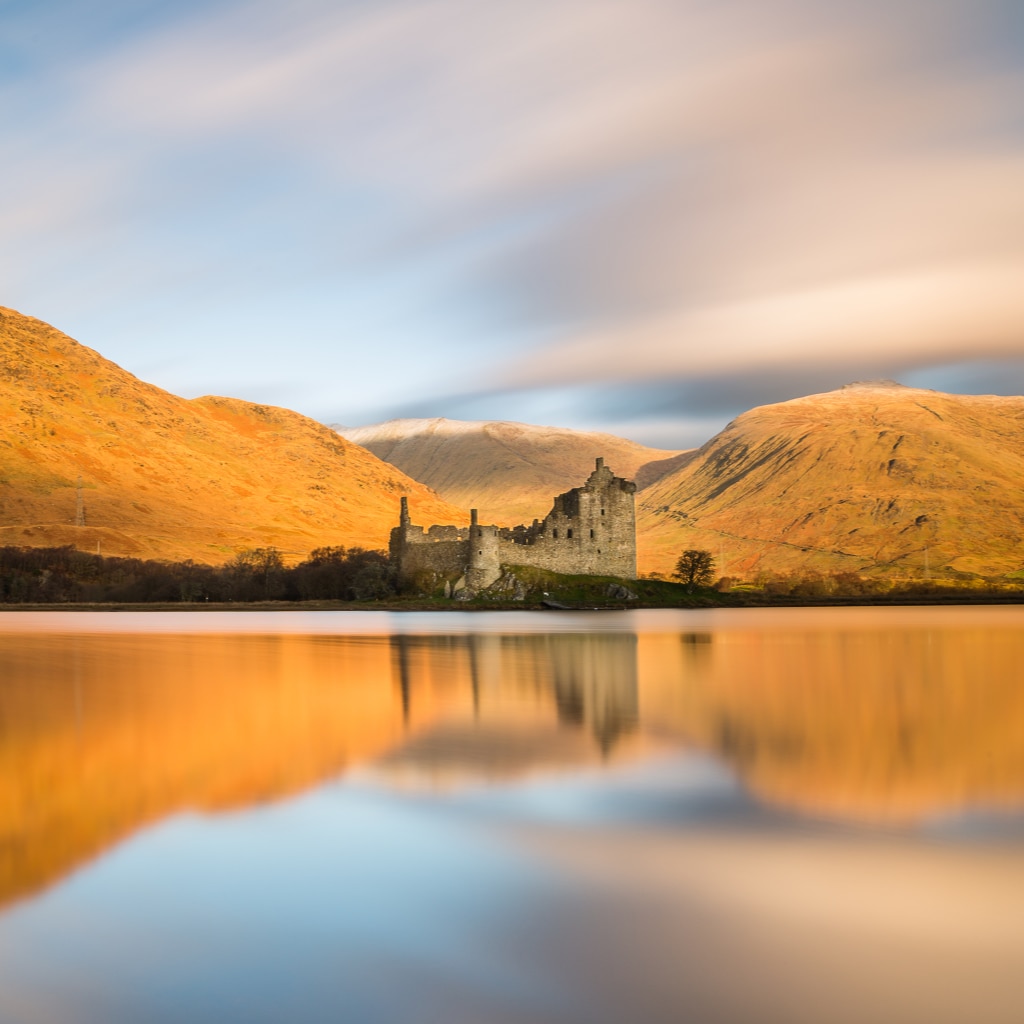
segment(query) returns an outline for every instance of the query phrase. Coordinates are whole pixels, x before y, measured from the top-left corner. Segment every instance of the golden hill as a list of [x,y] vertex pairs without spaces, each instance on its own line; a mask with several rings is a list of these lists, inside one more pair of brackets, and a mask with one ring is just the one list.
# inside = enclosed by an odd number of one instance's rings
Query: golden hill
[[[182,399],[140,380],[43,322],[0,308],[0,544],[35,545],[68,544],[113,555],[223,561],[242,548],[276,546],[293,560],[322,545],[385,547],[390,529],[397,521],[399,495],[408,494],[422,516],[434,523],[461,523],[468,517],[431,491],[320,424],[291,411],[225,398]],[[86,526],[76,525],[77,478],[81,477]]]
[[1020,570],[1024,562],[1024,503],[1020,488],[1024,473],[1024,398],[952,395],[875,381],[753,410],[742,415],[696,452],[694,458],[638,495],[638,542],[640,570],[669,572],[680,550],[695,546],[713,551],[723,574],[749,579],[760,572],[770,574],[849,571],[915,579],[966,574],[1001,575]]
[[[476,422],[441,419],[399,419],[371,426],[341,429],[342,436],[362,446],[458,506],[479,508],[481,520],[509,526],[543,517],[550,510],[553,497],[582,482],[592,472],[595,458],[602,455],[615,473],[645,485],[684,462],[689,453],[650,448],[612,435],[499,421]],[[428,523],[426,515],[414,507],[414,522]]]

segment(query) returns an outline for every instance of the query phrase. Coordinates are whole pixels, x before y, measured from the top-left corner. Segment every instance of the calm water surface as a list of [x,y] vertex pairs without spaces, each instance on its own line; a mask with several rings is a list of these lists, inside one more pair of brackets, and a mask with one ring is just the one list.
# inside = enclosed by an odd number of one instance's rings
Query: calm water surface
[[995,1022],[1024,1020],[1024,609],[960,608],[585,613],[0,613],[0,1023],[113,1024],[144,1022],[644,1022]]

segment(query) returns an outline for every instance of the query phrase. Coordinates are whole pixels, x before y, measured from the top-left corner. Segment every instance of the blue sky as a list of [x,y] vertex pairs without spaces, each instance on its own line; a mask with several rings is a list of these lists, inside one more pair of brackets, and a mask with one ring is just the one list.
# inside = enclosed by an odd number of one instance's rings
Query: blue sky
[[0,210],[3,304],[46,320],[143,378],[184,396],[217,393],[284,405],[325,421],[356,425],[402,415],[500,418],[604,429],[668,447],[700,443],[743,408],[879,376],[950,390],[1022,393],[1024,386],[1024,10],[1015,0],[907,0],[830,3],[825,0],[517,0],[407,0],[62,3],[0,3],[0,125],[5,145]]

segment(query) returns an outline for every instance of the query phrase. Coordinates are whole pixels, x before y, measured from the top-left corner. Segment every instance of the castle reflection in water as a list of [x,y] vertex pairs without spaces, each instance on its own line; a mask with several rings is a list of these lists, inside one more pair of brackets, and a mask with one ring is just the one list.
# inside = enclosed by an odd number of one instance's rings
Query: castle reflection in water
[[600,634],[508,635],[489,634],[449,637],[419,637],[402,635],[391,638],[392,654],[402,696],[403,718],[410,720],[412,701],[421,684],[428,686],[438,671],[450,672],[453,678],[468,680],[475,722],[493,713],[497,721],[507,721],[507,699],[511,690],[523,697],[533,695],[540,704],[552,697],[559,725],[588,729],[603,754],[608,754],[620,737],[636,728],[638,716],[637,643],[635,634],[606,633]]

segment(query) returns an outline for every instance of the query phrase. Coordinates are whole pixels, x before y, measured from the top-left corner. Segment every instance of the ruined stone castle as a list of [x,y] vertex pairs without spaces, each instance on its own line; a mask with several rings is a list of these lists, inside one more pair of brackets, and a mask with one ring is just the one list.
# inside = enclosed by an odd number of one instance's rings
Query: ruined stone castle
[[427,529],[411,524],[407,498],[401,498],[400,524],[391,531],[390,554],[401,584],[443,579],[457,590],[480,591],[500,578],[503,566],[531,566],[566,574],[610,575],[628,579],[636,579],[634,483],[615,476],[598,457],[596,467],[584,484],[555,497],[552,509],[542,521],[534,520],[532,525],[509,528],[479,524],[476,508],[472,510],[470,527],[432,525]]

